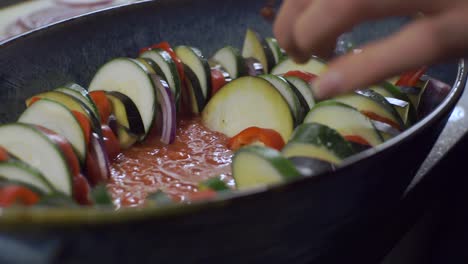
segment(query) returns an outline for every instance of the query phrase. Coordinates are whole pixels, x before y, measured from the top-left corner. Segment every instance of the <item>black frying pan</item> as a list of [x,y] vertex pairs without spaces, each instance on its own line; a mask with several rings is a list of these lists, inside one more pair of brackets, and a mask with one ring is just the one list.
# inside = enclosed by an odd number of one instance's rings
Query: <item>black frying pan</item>
[[[461,60],[431,67],[429,74],[453,85],[452,91],[437,109],[407,131],[374,149],[368,150],[352,158],[334,173],[325,173],[317,177],[304,179],[284,186],[238,194],[207,203],[156,209],[114,211],[110,209],[44,210],[19,211],[7,210],[1,212],[0,227],[4,238],[19,242],[21,246],[34,245],[32,251],[23,250],[14,256],[62,263],[68,261],[77,260],[81,263],[102,262],[198,262],[202,263],[219,262],[271,262],[280,263],[326,261],[339,255],[347,245],[359,246],[361,242],[359,234],[366,231],[369,225],[378,225],[378,217],[398,204],[404,191],[436,141],[465,86],[466,74],[465,62]],[[0,44],[0,94],[1,98],[0,123],[13,121],[24,108],[24,99],[34,94],[73,80],[87,85],[99,65],[116,56],[135,56],[138,48],[163,40],[176,44],[189,44],[201,48],[204,53],[210,54],[227,43],[240,47],[246,27],[251,26],[264,35],[271,35],[271,25],[258,14],[265,1],[161,0],[140,3],[100,12],[41,29]],[[387,35],[405,24],[406,19],[393,19],[360,26],[353,31],[352,38],[359,43]]]

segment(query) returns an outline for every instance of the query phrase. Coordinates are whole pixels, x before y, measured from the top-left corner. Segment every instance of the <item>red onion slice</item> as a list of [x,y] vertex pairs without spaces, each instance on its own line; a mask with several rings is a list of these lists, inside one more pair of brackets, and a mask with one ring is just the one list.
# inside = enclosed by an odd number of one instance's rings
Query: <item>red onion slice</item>
[[94,186],[100,183],[105,183],[110,177],[111,172],[110,169],[110,163],[105,147],[104,143],[101,137],[97,133],[92,133],[91,135],[88,154],[86,164],[86,175],[92,185]]
[[176,128],[177,124],[176,119],[176,110],[174,96],[168,85],[166,81],[162,80],[158,75],[152,74],[151,76],[155,85],[160,109],[158,117],[159,121],[161,125],[160,129],[161,137],[161,142],[165,144],[170,144],[174,142],[176,134]]
[[420,117],[424,117],[429,114],[442,103],[445,98],[447,97],[451,90],[451,86],[437,79],[429,78],[425,85],[425,89],[422,93],[418,109]]

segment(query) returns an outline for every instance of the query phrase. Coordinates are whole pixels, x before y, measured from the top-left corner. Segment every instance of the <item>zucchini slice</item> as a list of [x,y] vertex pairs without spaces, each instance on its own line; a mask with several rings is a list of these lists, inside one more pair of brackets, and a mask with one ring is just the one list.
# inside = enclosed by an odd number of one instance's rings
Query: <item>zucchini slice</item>
[[298,156],[297,157],[293,157],[289,158],[289,159],[300,173],[303,177],[313,177],[326,172],[333,171],[336,169],[334,164],[318,159],[308,157],[304,157]]
[[226,183],[219,177],[213,177],[199,183],[198,185],[198,189],[202,191],[203,190],[212,189],[210,190],[219,191],[225,191],[230,190],[230,189],[227,183]]
[[265,73],[269,73],[275,64],[275,59],[273,53],[268,44],[258,33],[251,29],[247,29],[242,50],[242,56],[245,58],[254,58],[259,61],[262,65],[265,71]]
[[284,60],[274,67],[272,71],[271,72],[272,74],[279,75],[284,74],[290,71],[297,71],[295,70],[311,73],[317,75],[317,76],[321,74],[326,68],[327,67],[325,62],[317,57],[313,56],[309,61],[303,64],[298,64],[295,62],[290,58]]
[[285,59],[286,59],[286,56],[284,50],[281,49],[278,42],[275,38],[267,38],[265,39],[269,47],[273,54],[275,61],[275,65],[276,65]]
[[283,77],[269,74],[265,75],[260,75],[259,77],[264,79],[271,83],[278,91],[281,94],[288,104],[293,115],[295,120],[295,125],[301,124],[306,112],[303,109],[299,100],[296,94],[291,86]]
[[41,131],[31,125],[18,123],[13,123],[0,126],[0,145],[2,146],[19,159],[40,171],[44,177],[46,177],[55,189],[69,196],[72,196],[72,172],[68,164],[67,159],[58,146],[46,135]]
[[188,67],[192,71],[193,71],[198,79],[200,86],[202,90],[205,102],[211,97],[211,90],[212,92],[211,83],[211,71],[208,62],[204,57],[199,49],[193,47],[185,46],[177,46],[174,50],[179,59],[183,62],[184,66]]
[[241,55],[238,49],[231,46],[227,46],[222,48],[216,52],[213,56],[211,60],[212,60],[219,64],[228,72],[232,79],[235,79],[239,77],[243,76],[247,74],[246,65],[244,59]]
[[220,132],[230,137],[234,136],[243,130],[249,127],[255,126],[276,130],[286,142],[289,138],[293,129],[293,117],[287,103],[278,91],[267,81],[261,78],[248,76],[239,78],[226,85],[213,96],[206,106],[202,113],[202,120],[206,127],[212,130]]
[[406,126],[409,126],[413,124],[417,121],[417,113],[416,109],[413,104],[408,95],[400,91],[397,87],[392,84],[388,82],[384,82],[380,85],[374,86],[370,88],[370,89],[379,94],[385,97],[390,104],[392,104],[399,114]]
[[142,136],[145,132],[143,122],[137,107],[133,101],[129,97],[122,93],[114,91],[110,92],[105,92],[107,97],[111,103],[112,107],[112,112],[116,119],[118,123],[125,127],[133,134],[138,136]]
[[61,135],[67,139],[73,147],[81,163],[83,164],[85,160],[87,151],[86,139],[84,132],[81,127],[80,124],[73,114],[68,108],[61,104],[47,99],[43,99],[36,102],[26,109],[19,118],[17,122],[39,125],[49,129]]
[[266,185],[278,184],[284,182],[295,179],[300,177],[300,174],[290,160],[282,156],[281,153],[273,149],[260,146],[248,146],[237,151],[233,158],[232,167],[233,177],[234,177],[237,188],[241,190]]
[[81,86],[75,83],[68,83],[61,87],[57,88],[54,90],[65,93],[77,99],[84,104],[90,109],[92,110],[92,112],[97,120],[100,120],[100,116],[96,106],[94,102],[90,96],[87,90]]
[[13,160],[15,159],[4,162],[0,162],[0,177],[12,182],[24,184],[38,190],[42,193],[46,194],[50,194],[56,192],[51,184],[38,170],[31,166],[19,160]]
[[100,135],[102,135],[100,119],[99,119],[93,114],[91,109],[89,108],[79,100],[72,96],[68,94],[62,92],[56,91],[48,91],[50,92],[45,92],[34,96],[26,100],[26,106],[30,106],[33,101],[38,98],[43,99],[48,99],[55,102],[62,104],[70,110],[79,112],[84,115],[90,120],[92,127],[93,131],[94,131]]
[[288,76],[284,78],[292,85],[292,86],[296,88],[297,92],[298,90],[306,102],[308,107],[307,108],[307,112],[315,105],[315,101],[314,96],[312,90],[306,82],[300,78],[292,76]]
[[399,130],[404,130],[405,126],[400,116],[393,106],[381,95],[371,90],[363,90],[348,94],[338,96],[333,98],[336,101],[344,103],[351,106],[355,108],[365,115],[371,119],[386,123]]
[[183,97],[186,98],[188,102],[191,107],[191,113],[196,114],[200,114],[204,108],[207,102],[205,99],[199,80],[194,72],[188,67],[184,66],[185,80],[184,94]]
[[401,93],[406,94],[417,111],[418,113],[420,106],[421,98],[429,83],[428,79],[424,81],[422,80],[421,79],[415,87],[397,86],[395,86]]
[[108,122],[110,127],[113,132],[117,137],[119,141],[119,144],[122,149],[127,149],[134,145],[137,141],[138,143],[139,136],[131,133],[127,127],[125,127],[119,123],[118,122],[115,116],[111,115]]
[[157,109],[157,97],[153,80],[143,66],[138,61],[127,58],[118,58],[110,61],[103,65],[94,76],[89,87],[90,91],[102,90],[107,91],[117,91],[129,97],[135,104],[142,119],[144,127],[145,133],[144,139],[151,129],[154,123]]
[[285,157],[308,157],[330,162],[328,163],[339,164],[344,159],[354,154],[354,152],[351,146],[337,131],[319,123],[306,123],[297,127],[287,145],[283,148],[282,152]]
[[[160,73],[157,69],[155,70],[158,75],[167,81],[170,88],[172,92],[175,97],[176,102],[179,102],[181,94],[182,86],[182,81],[177,70],[177,66],[171,57],[169,53],[161,49],[152,49],[141,54],[140,57],[149,59],[155,63],[159,67],[163,74]],[[152,65],[150,61],[150,65]]]
[[135,59],[144,66],[146,71],[150,74],[152,75],[156,75],[155,74],[159,76],[167,82],[165,75],[161,68],[151,59],[145,58],[140,58],[142,57]]
[[372,146],[380,145],[384,141],[380,133],[376,129],[372,122],[364,115],[356,109],[346,104],[332,100],[328,100],[319,103],[314,106],[307,115],[304,120],[304,123],[319,123],[327,126],[335,130],[348,140],[349,136],[359,136],[368,142]]

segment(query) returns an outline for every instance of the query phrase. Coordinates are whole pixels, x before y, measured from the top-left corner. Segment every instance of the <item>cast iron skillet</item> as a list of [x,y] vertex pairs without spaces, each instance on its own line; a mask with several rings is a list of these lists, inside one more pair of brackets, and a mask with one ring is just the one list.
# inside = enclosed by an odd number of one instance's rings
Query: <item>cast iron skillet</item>
[[[340,241],[351,241],[359,245],[359,231],[365,231],[362,221],[381,214],[396,204],[439,135],[462,92],[466,78],[465,62],[462,60],[432,67],[429,74],[453,85],[452,91],[436,110],[408,130],[378,147],[364,152],[350,159],[334,173],[323,174],[318,177],[302,179],[287,185],[234,194],[208,203],[153,209],[131,209],[115,211],[111,209],[37,210],[21,211],[5,210],[1,212],[0,225],[4,246],[1,256],[10,261],[33,260],[37,262],[132,262],[225,262],[229,263],[250,262],[312,262],[320,258],[322,263],[327,262],[324,256],[341,253],[335,250]],[[236,0],[217,1],[213,0],[158,0],[113,8],[40,29],[0,44],[0,94],[1,98],[0,123],[14,121],[24,108],[24,99],[34,94],[70,81],[87,85],[99,66],[116,56],[135,56],[139,48],[164,40],[176,44],[189,44],[200,48],[207,56],[226,44],[241,46],[246,28],[251,26],[265,36],[271,35],[271,25],[258,14],[265,1],[259,0],[240,1]],[[387,35],[405,24],[406,19],[393,19],[359,26],[352,33],[352,38],[359,43]],[[10,253],[20,249],[22,253]]]

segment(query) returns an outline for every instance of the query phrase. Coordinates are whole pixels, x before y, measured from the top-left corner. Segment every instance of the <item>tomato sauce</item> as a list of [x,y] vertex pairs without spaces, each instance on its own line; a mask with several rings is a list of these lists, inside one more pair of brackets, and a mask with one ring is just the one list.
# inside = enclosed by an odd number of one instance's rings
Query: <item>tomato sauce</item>
[[176,200],[183,202],[187,200],[187,195],[197,191],[197,186],[199,182],[219,175],[228,185],[233,186],[230,166],[233,153],[227,146],[229,138],[223,134],[209,130],[202,124],[200,118],[185,118],[178,121],[177,135],[174,144],[164,145],[156,138],[150,139],[145,142],[133,146],[129,149],[122,152],[112,164],[111,177],[108,188],[112,195],[116,207],[134,207],[143,206],[145,198],[148,194],[160,190],[169,195]]

